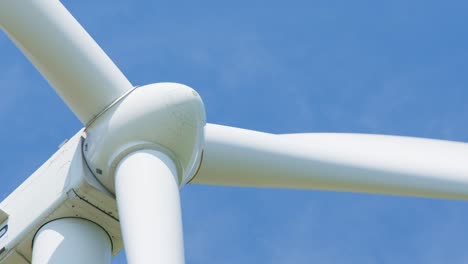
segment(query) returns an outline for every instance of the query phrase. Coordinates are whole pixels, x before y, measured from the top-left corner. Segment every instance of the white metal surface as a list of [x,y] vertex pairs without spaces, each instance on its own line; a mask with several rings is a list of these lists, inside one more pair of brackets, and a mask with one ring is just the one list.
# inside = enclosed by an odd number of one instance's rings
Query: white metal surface
[[1,224],[8,219],[8,213],[7,213],[0,208],[0,226],[1,228]]
[[177,171],[174,163],[166,154],[153,150],[141,150],[129,154],[119,164],[116,171],[116,193],[122,232],[128,263],[132,264],[149,263],[161,263],[180,264],[184,263],[184,255],[182,225],[179,192],[177,178]]
[[122,244],[115,200],[112,194],[107,192],[88,171],[83,162],[81,150],[81,131],[80,131],[64,145],[47,161],[22,184],[4,200],[0,204],[0,209],[8,213],[8,218],[4,221],[0,221],[0,231],[7,226],[6,233],[0,237],[0,264],[18,264],[19,256],[27,262],[31,261],[31,250],[32,240],[37,230],[44,224],[53,220],[66,217],[77,217],[89,219],[103,227],[112,237],[114,254],[121,250]]
[[76,218],[65,218],[50,222],[43,226],[37,233],[34,240],[32,264],[90,264],[111,264],[111,241],[107,233],[99,226],[87,220]]
[[54,88],[84,125],[108,105],[127,91],[132,88],[131,84],[111,60],[61,3],[60,1],[40,0],[19,1],[15,0],[0,0],[0,25]]
[[333,190],[404,195],[462,199],[468,199],[468,144],[438,140],[390,136],[350,134],[306,134],[276,135],[230,127],[208,124],[205,129],[206,143],[202,167],[191,183],[241,186],[274,187]]
[[118,104],[103,115],[91,126],[86,129],[86,138],[83,151],[86,159],[95,176],[112,192],[114,192],[114,170],[121,159],[131,152],[140,149],[165,149],[167,154],[174,160],[179,171],[180,185],[184,184],[190,180],[195,173],[200,163],[204,139],[205,113],[203,102],[196,91],[185,85],[174,83],[158,83],[139,87]]

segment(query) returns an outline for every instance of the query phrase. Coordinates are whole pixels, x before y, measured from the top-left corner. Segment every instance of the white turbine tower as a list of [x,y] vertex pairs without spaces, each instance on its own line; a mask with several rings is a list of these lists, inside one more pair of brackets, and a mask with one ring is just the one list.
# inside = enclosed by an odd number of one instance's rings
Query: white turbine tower
[[185,85],[164,82],[135,88],[58,0],[0,0],[0,26],[32,62],[85,126],[14,192],[0,204],[0,264],[21,263],[110,263],[111,257],[125,246],[129,263],[184,263],[183,237],[179,193],[179,189],[188,183],[235,186],[248,186],[334,190],[430,197],[461,199],[468,199],[468,144],[436,140],[376,135],[338,134],[301,134],[277,135],[206,123],[203,103],[197,92]]

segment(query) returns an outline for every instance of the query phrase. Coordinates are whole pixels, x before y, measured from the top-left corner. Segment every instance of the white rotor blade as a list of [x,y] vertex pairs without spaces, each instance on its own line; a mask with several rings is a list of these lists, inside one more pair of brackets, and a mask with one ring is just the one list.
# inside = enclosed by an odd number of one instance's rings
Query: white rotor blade
[[468,144],[448,141],[392,136],[355,134],[337,134],[331,133],[276,135],[224,126],[208,124],[205,129],[206,143],[202,165],[192,183],[235,186],[270,187],[331,190],[376,193],[445,198],[468,199]]
[[123,158],[116,169],[115,178],[116,195],[122,232],[128,263],[132,264],[147,263],[161,263],[184,264],[184,256],[182,223],[177,175],[177,168],[171,159],[163,153],[152,150],[140,150],[129,154]]
[[58,0],[0,0],[0,26],[37,68],[81,121],[84,125],[107,106],[133,87],[122,73],[92,38]]

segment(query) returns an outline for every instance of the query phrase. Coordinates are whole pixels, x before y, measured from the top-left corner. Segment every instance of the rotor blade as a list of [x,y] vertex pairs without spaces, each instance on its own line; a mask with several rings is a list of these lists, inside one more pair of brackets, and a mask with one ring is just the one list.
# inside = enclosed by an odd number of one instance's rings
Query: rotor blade
[[331,133],[276,135],[224,126],[208,124],[205,128],[206,140],[203,161],[199,171],[191,183],[234,186],[270,187],[331,190],[416,196],[463,199],[468,199],[468,144],[448,141],[392,136],[356,134],[337,134]]
[[120,96],[133,87],[122,73],[86,31],[81,26],[59,1],[30,0],[26,1],[10,0],[1,0],[0,5],[0,26],[22,51],[42,74],[84,125]]
[[140,150],[131,153],[124,157],[117,167],[115,175],[116,195],[123,238],[128,263],[163,263],[184,264],[184,255],[181,213],[179,191],[177,180],[177,167],[167,155],[154,150]]

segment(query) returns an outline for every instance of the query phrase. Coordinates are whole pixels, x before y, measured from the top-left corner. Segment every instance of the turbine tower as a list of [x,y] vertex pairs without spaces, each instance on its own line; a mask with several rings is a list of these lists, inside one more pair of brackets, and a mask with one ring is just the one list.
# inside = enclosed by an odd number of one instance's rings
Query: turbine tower
[[203,101],[194,89],[178,83],[159,83],[135,87],[58,0],[0,0],[0,26],[42,74],[82,123],[84,127],[15,191],[0,204],[0,264],[21,263],[110,263],[111,257],[125,247],[129,263],[184,263],[183,237],[179,190],[189,183],[229,186],[268,187],[347,191],[456,199],[468,199],[468,144],[438,140],[380,135],[320,133],[278,135],[207,123]]

